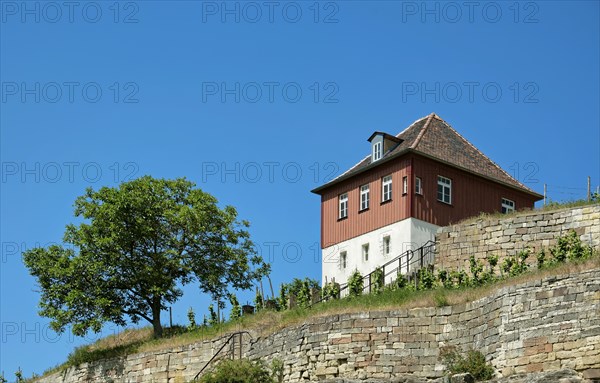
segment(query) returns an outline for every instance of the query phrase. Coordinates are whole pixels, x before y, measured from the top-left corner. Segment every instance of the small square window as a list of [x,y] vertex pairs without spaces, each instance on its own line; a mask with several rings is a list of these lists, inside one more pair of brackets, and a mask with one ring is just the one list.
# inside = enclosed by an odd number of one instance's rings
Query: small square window
[[416,177],[415,180],[415,193],[421,195],[423,194],[422,185],[422,181],[420,177]]
[[360,187],[360,210],[365,210],[369,208],[370,193],[370,189],[368,184]]
[[341,269],[346,269],[347,267],[347,253],[346,251],[342,251],[341,253],[340,251],[340,263],[339,265]]
[[378,160],[382,157],[382,142],[377,142],[373,144],[372,151],[372,161],[374,162]]
[[369,259],[369,243],[362,245],[362,251],[363,261],[367,262]]
[[437,196],[437,200],[445,203],[450,204],[452,203],[451,193],[452,183],[451,179],[442,176],[438,176],[438,189]]
[[505,214],[515,211],[515,202],[511,200],[504,198],[502,198],[501,209],[502,213]]
[[344,194],[339,195],[339,214],[338,218],[341,219],[346,218],[348,213],[348,194],[346,193],[342,193]]
[[384,202],[388,201],[392,199],[392,177],[393,176],[389,175],[382,178],[382,202]]
[[391,251],[391,240],[390,236],[385,236],[383,239],[383,255],[386,256],[390,255]]

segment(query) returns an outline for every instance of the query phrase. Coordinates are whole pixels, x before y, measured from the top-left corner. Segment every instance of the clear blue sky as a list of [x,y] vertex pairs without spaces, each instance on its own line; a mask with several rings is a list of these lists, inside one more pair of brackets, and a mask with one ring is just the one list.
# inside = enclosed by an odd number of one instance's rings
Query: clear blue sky
[[[435,111],[488,156],[539,193],[546,182],[553,201],[585,197],[586,177],[591,175],[593,188],[599,185],[600,140],[599,91],[599,2],[481,2],[471,9],[462,2],[416,2],[368,1],[249,3],[186,1],[80,2],[70,8],[61,2],[0,2],[1,147],[1,368],[11,380],[19,366],[27,376],[62,362],[74,347],[91,340],[51,333],[47,319],[37,316],[38,293],[20,258],[20,250],[61,240],[65,225],[73,221],[72,202],[88,187],[115,186],[121,181],[146,174],[156,177],[187,177],[225,204],[237,206],[241,218],[251,221],[251,234],[273,266],[274,287],[295,277],[320,278],[319,242],[319,197],[309,191],[351,166],[370,151],[366,140],[375,129],[396,134],[418,118]],[[191,306],[202,315],[210,302],[191,285],[174,309],[174,323],[186,324],[186,310]],[[107,324],[104,335],[121,330]],[[241,294],[241,301],[252,300],[252,294]]]

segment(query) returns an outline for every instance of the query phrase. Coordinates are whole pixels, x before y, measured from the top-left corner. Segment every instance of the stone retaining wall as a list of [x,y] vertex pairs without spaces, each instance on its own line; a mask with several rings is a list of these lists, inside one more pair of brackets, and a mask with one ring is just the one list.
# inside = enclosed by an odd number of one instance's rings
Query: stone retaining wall
[[[284,382],[292,383],[323,380],[332,378],[361,379],[367,378],[382,379],[410,375],[423,378],[435,378],[443,375],[444,367],[438,360],[440,346],[451,345],[483,351],[500,376],[521,373],[547,371],[569,368],[581,371],[600,367],[600,268],[573,275],[555,277],[500,289],[490,296],[471,303],[438,308],[422,308],[335,315],[313,318],[309,322],[282,330],[261,338],[254,335],[256,341],[242,350],[245,357],[261,359],[268,363],[277,358],[284,362]],[[86,364],[41,379],[40,383],[72,383],[95,382],[136,383],[157,382],[174,383],[190,381],[225,340],[221,338],[169,350],[137,354],[122,358]]]
[[[529,247],[535,252],[542,248],[546,249],[555,244],[558,237],[565,234],[571,229],[575,230],[584,244],[600,248],[600,204],[578,208],[567,208],[549,212],[537,211],[525,212],[502,219],[494,218],[486,218],[440,228],[436,236],[436,249],[438,253],[435,259],[434,268],[438,269],[442,268],[453,270],[461,269],[469,270],[469,257],[474,254],[477,259],[485,259],[486,255],[493,254],[498,255],[500,264],[506,255],[513,255],[520,250]],[[530,262],[535,262],[535,257],[531,256]]]

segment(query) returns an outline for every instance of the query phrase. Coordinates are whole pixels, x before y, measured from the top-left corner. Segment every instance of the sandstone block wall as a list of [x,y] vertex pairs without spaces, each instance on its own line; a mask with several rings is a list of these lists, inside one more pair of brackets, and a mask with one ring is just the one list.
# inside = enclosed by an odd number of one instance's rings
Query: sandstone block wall
[[[469,257],[474,254],[477,259],[483,259],[489,254],[499,255],[499,265],[507,255],[512,255],[528,246],[534,251],[552,246],[556,243],[557,238],[565,234],[571,229],[575,230],[583,243],[597,248],[600,247],[600,204],[578,208],[569,208],[546,212],[537,211],[527,212],[501,219],[495,218],[477,220],[470,222],[440,228],[436,236],[436,247],[437,253],[433,267],[437,269],[443,268],[453,270],[461,269],[469,270]],[[530,261],[535,263],[535,257],[531,256]]]
[[[259,358],[269,363],[276,358],[284,362],[284,382],[292,383],[323,380],[337,377],[350,379],[375,378],[386,379],[407,374],[427,378],[441,377],[445,369],[438,359],[440,346],[455,345],[465,349],[471,347],[484,353],[499,375],[571,368],[581,371],[600,367],[600,268],[574,275],[560,276],[500,289],[490,296],[471,303],[437,308],[421,308],[334,315],[313,319],[303,324],[287,328],[262,338],[254,334],[254,340],[243,348],[243,356],[251,358]],[[175,349],[131,355],[127,357],[81,365],[62,374],[56,374],[43,378],[40,383],[75,383],[92,382],[138,383],[155,382],[176,383],[189,381],[224,342],[224,337]]]

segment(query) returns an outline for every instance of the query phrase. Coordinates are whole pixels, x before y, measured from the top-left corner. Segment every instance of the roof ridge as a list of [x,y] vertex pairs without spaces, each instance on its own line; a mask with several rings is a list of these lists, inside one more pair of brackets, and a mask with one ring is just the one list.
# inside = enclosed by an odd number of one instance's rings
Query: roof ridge
[[532,192],[534,192],[533,190],[523,184],[508,173],[494,161],[482,152],[468,140],[452,127],[449,123],[442,119],[438,117],[441,122],[443,123],[462,140],[471,147],[482,156],[486,159],[496,168],[502,173],[507,176],[514,181],[521,187]]
[[422,128],[421,131],[410,147],[412,149],[416,148],[421,139],[431,122],[431,121],[435,115],[435,113],[432,113],[426,117],[428,118],[425,124]]
[[424,116],[416,120],[412,123],[406,128],[396,135],[396,137],[398,137],[409,130],[411,128],[417,123],[423,120],[424,119],[430,117],[428,116]]

